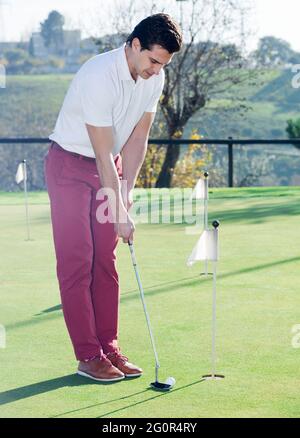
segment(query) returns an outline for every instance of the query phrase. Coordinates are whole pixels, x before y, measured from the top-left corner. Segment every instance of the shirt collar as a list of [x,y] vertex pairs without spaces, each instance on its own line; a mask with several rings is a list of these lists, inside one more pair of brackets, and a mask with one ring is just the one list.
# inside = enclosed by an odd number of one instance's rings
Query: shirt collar
[[139,75],[136,82],[133,78],[132,78],[126,56],[125,49],[126,44],[125,42],[121,48],[120,46],[119,53],[119,68],[120,76],[121,80],[130,81],[131,81],[136,84],[138,84],[143,80]]

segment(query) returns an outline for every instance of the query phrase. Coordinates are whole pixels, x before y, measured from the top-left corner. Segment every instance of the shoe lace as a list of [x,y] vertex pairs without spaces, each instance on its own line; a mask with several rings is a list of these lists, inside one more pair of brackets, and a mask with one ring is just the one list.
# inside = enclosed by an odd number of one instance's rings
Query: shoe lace
[[113,352],[107,353],[107,355],[106,355],[108,359],[113,358],[115,358],[124,362],[127,362],[128,360],[128,358],[120,352],[120,349],[117,350]]

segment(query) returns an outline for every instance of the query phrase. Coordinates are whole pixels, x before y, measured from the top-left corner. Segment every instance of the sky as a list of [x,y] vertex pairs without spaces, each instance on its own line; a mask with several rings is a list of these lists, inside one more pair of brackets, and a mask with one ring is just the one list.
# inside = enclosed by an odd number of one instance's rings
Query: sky
[[[66,17],[66,24],[65,28],[81,28],[83,37],[94,35],[99,28],[100,19],[103,19],[108,12],[107,5],[112,9],[118,0],[6,0],[0,0],[1,7],[0,8],[0,40],[11,41],[28,40],[30,35],[33,30],[38,31],[40,22],[46,19],[51,10],[56,9]],[[294,50],[300,51],[299,25],[300,7],[300,0],[251,0],[253,5],[252,20],[251,24],[254,35],[247,40],[247,46],[249,50],[256,48],[258,39],[263,36],[272,35],[285,40],[289,42]],[[175,8],[179,4],[174,0]],[[237,3],[240,0],[232,0]]]

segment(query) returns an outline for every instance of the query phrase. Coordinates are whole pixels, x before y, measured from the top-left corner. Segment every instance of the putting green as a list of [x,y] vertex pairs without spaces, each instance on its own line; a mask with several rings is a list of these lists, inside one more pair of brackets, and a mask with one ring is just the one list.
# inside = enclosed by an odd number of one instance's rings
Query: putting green
[[118,250],[118,262],[122,291],[120,311],[120,345],[125,354],[144,369],[143,378],[108,385],[101,385],[75,375],[76,365],[61,312],[56,277],[48,198],[45,192],[29,193],[32,242],[25,241],[24,210],[22,193],[0,193],[1,237],[1,291],[0,324],[6,328],[6,348],[0,348],[0,417],[174,417],[300,417],[299,380],[300,348],[296,348],[300,343],[292,329],[300,322],[299,266],[300,256],[300,189],[295,187],[277,188],[210,189],[209,220],[220,219],[220,260],[218,268],[217,349],[218,356],[217,371],[226,375],[225,381],[202,381],[201,376],[210,372],[211,313],[211,278],[199,277],[202,263],[186,268],[186,260],[198,237],[185,233],[185,224],[137,224],[135,248],[144,289],[161,363],[160,380],[173,375],[176,379],[176,385],[170,393],[157,393],[147,387],[154,378],[154,361],[142,307],[127,246],[120,242]]

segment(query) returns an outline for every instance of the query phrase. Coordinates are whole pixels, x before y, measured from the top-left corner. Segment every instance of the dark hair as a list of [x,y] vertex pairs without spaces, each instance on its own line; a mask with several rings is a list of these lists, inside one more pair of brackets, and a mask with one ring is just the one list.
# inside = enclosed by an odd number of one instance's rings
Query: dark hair
[[182,33],[178,24],[167,14],[161,13],[157,13],[144,19],[135,27],[133,31],[128,37],[126,42],[131,46],[133,38],[138,38],[141,44],[142,50],[151,50],[151,46],[155,44],[160,45],[170,53],[178,52],[181,48],[182,44]]

